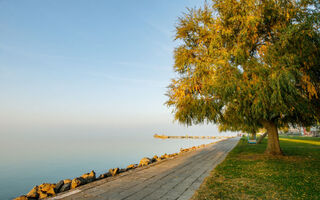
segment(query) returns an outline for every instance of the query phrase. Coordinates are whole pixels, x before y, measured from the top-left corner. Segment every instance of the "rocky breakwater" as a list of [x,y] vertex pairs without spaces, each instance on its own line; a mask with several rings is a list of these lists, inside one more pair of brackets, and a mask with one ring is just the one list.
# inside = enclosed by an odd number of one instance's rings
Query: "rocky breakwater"
[[186,152],[193,151],[207,146],[217,142],[213,142],[209,144],[198,145],[200,146],[194,146],[190,148],[184,148],[186,149],[181,148],[179,153],[167,154],[162,155],[158,157],[157,154],[151,158],[145,157],[140,160],[139,164],[129,164],[125,169],[115,168],[109,169],[108,172],[102,174],[97,177],[95,172],[91,171],[90,173],[86,173],[79,177],[72,179],[68,179],[62,180],[57,183],[44,183],[38,186],[36,186],[27,194],[16,198],[13,200],[32,200],[43,199],[56,196],[59,193],[65,192],[71,189],[73,189],[85,184],[105,178],[110,177],[116,176],[127,171],[135,169],[144,167],[160,161],[175,157]]
[[15,200],[29,200],[44,199],[48,197],[52,197],[59,193],[64,192],[82,185],[92,182],[96,180],[96,175],[94,171],[90,171],[92,172],[84,174],[82,176],[74,178],[73,180],[68,179],[62,180],[57,183],[44,183],[31,189],[28,194],[15,198]]

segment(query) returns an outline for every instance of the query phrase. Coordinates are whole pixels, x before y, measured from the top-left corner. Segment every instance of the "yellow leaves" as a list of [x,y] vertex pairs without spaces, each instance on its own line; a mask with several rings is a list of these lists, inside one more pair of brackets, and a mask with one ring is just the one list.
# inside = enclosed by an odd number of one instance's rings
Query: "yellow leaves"
[[259,49],[258,50],[260,56],[266,55],[268,49],[267,45],[261,45]]
[[253,72],[252,77],[252,79],[251,84],[254,85],[258,83],[259,81],[259,77],[255,74]]
[[202,85],[200,84],[195,84],[193,88],[193,91],[196,91],[197,93],[201,93]]
[[312,84],[308,84],[307,87],[307,89],[309,93],[309,96],[310,100],[314,95],[317,99],[318,97],[317,92],[315,88]]
[[185,84],[183,84],[180,82],[178,86],[175,89],[172,96],[173,98],[174,99],[178,101],[182,101],[180,100],[183,99],[186,95],[187,88]]
[[248,77],[247,72],[244,72],[243,74],[243,78],[244,80],[248,80]]
[[305,74],[304,74],[301,79],[302,83],[302,87],[308,94],[309,99],[312,99],[312,97],[318,98],[317,90],[316,89],[312,82],[310,80],[310,76]]
[[286,14],[286,20],[288,21],[290,18],[290,13],[288,11]]
[[216,61],[216,64],[222,66],[226,65],[227,63],[228,62],[224,59],[220,59]]
[[267,41],[265,41],[264,44],[260,45],[261,46],[257,48],[259,49],[257,49],[260,57],[263,57],[268,54],[269,47],[271,46],[271,43]]

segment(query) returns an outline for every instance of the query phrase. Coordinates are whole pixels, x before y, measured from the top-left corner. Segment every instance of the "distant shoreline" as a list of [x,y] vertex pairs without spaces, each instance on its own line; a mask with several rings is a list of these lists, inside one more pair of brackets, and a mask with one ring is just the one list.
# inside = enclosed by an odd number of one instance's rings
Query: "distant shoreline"
[[183,136],[169,136],[165,135],[161,134],[163,135],[154,134],[153,138],[166,139],[224,139],[231,138],[231,136],[191,136],[187,135]]

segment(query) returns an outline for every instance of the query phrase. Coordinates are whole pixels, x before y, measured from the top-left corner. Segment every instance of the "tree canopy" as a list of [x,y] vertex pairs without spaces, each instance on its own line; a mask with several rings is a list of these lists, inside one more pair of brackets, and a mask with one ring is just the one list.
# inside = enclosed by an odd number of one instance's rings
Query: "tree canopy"
[[292,125],[310,126],[320,120],[320,67],[319,0],[214,0],[198,9],[190,9],[180,18],[176,27],[176,40],[180,40],[180,45],[175,49],[174,56],[175,61],[174,68],[178,78],[173,79],[167,92],[168,98],[167,105],[173,107],[175,119],[182,123],[190,125],[205,122],[219,124],[227,129],[234,130],[248,130],[248,127],[256,128],[265,127],[268,132],[268,142],[267,153],[274,154],[281,154],[278,137],[277,127]]

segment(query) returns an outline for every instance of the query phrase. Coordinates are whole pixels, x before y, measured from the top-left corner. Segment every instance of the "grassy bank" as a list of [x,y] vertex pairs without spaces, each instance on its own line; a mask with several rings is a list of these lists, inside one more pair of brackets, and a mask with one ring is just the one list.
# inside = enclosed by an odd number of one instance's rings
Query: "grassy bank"
[[263,154],[266,148],[267,140],[265,139],[261,145],[248,145],[246,140],[242,139],[235,148],[231,151],[227,157],[210,175],[205,181],[194,196],[192,200],[225,199],[320,199],[320,138],[292,137],[284,137],[280,138],[280,144],[285,156],[269,158]]

